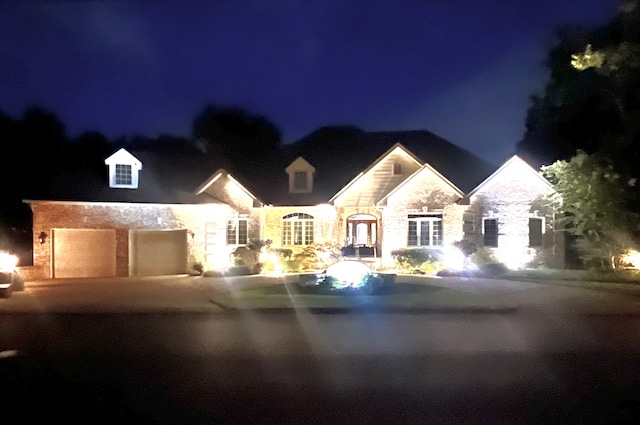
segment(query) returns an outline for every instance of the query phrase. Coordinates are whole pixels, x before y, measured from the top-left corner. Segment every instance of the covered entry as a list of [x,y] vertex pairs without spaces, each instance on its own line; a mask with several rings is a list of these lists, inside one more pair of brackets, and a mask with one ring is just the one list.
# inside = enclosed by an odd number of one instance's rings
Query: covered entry
[[111,277],[116,275],[116,234],[114,229],[52,229],[52,278],[86,277]]
[[342,251],[344,256],[375,256],[378,250],[376,250],[378,234],[377,220],[375,216],[367,214],[355,214],[347,218],[346,225],[346,233],[345,246]]
[[187,240],[187,229],[179,229],[177,230],[131,230],[129,236],[129,274],[133,276],[182,274],[187,272],[187,259],[188,255]]

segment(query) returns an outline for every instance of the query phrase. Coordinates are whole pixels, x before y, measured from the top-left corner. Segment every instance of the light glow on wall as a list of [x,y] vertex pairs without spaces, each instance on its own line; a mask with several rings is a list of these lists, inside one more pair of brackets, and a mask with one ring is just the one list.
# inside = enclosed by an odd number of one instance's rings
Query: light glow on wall
[[17,266],[19,260],[17,256],[3,250],[0,254],[0,272],[13,272]]
[[510,243],[506,242],[501,239],[500,242],[500,248],[495,251],[497,260],[502,263],[508,268],[512,270],[524,269],[529,264],[535,260],[536,254],[536,250],[528,247],[523,248],[522,244],[515,241]]
[[634,270],[640,269],[640,252],[636,250],[630,249],[622,255],[620,259],[625,268],[630,269],[636,269]]
[[450,245],[443,246],[443,258],[444,268],[447,270],[456,271],[460,271],[469,269],[470,264],[467,264],[467,259],[463,253],[460,249],[454,246]]

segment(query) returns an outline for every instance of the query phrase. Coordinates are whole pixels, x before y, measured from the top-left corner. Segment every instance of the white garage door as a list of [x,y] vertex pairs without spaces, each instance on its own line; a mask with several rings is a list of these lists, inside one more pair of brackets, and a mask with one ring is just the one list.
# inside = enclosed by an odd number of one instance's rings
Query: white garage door
[[108,277],[115,276],[116,268],[116,241],[115,230],[103,229],[52,229],[52,235],[52,254],[53,278],[82,277]]
[[187,272],[187,232],[185,228],[180,230],[132,230],[130,233],[130,274],[139,276],[150,275],[159,275],[182,274]]

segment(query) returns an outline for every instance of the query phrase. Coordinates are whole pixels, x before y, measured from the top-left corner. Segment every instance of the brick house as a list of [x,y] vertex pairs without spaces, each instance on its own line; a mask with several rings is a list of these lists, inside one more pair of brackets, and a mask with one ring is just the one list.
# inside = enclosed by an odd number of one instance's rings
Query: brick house
[[[344,257],[356,257],[382,268],[392,263],[392,251],[401,248],[427,248],[441,250],[466,237],[485,244],[499,262],[506,257],[510,266],[523,267],[535,262],[554,267],[562,267],[562,247],[552,211],[543,198],[554,190],[537,172],[515,156],[491,175],[491,165],[428,132],[347,133],[345,143],[334,134],[318,133],[313,141],[304,140],[288,148],[283,155],[265,161],[261,166],[241,168],[228,163],[203,162],[195,151],[190,158],[145,151],[131,153],[122,148],[105,160],[109,173],[91,178],[70,175],[59,178],[55,200],[25,200],[33,214],[33,262],[45,278],[169,274],[188,273],[197,263],[212,269],[224,267],[232,251],[253,239],[272,241],[272,246],[298,251],[311,244],[338,244]],[[515,250],[522,253],[519,263],[507,256]]]

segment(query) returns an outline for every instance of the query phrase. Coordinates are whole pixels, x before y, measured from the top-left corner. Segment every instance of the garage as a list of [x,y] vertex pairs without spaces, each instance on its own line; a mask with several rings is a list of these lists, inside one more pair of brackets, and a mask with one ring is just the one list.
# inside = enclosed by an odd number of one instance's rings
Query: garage
[[54,278],[87,277],[110,277],[116,275],[116,237],[115,230],[109,229],[52,229],[52,274]]
[[129,238],[130,268],[130,275],[136,276],[153,275],[161,275],[182,274],[187,272],[187,259],[188,255],[187,240],[187,229],[180,229],[178,230],[131,230]]

